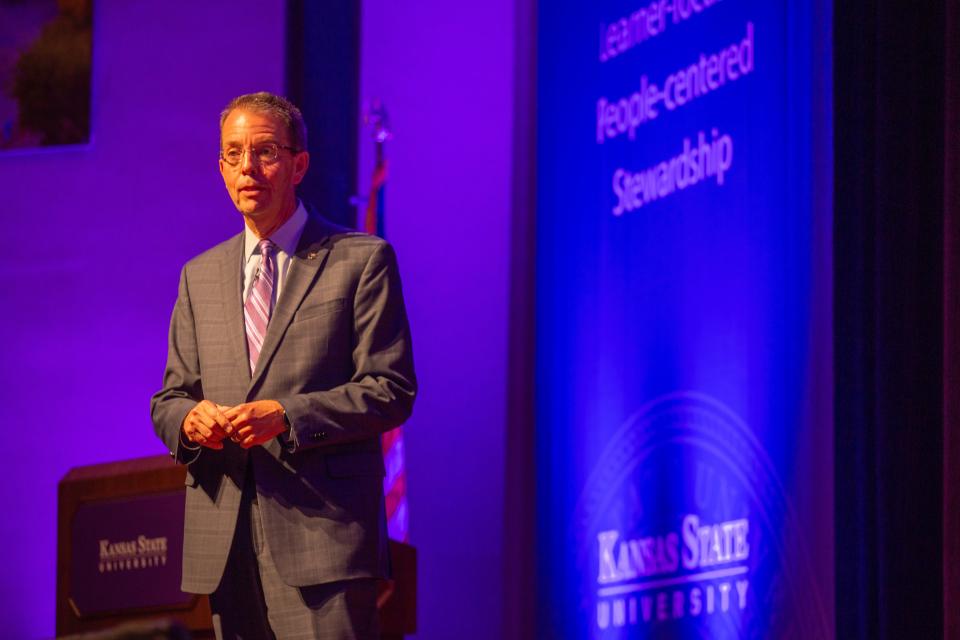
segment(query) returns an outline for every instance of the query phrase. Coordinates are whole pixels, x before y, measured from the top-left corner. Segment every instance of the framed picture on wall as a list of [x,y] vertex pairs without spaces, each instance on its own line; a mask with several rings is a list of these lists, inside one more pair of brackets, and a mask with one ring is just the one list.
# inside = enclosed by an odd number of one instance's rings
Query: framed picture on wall
[[0,150],[20,149],[63,145],[86,144],[90,138],[91,61],[92,41],[92,0],[0,0]]

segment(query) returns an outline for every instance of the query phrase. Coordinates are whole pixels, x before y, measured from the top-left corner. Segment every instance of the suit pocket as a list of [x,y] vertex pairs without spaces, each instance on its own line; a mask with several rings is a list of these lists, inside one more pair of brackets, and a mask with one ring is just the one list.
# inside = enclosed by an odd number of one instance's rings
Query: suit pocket
[[308,320],[327,315],[341,309],[345,306],[345,299],[341,298],[329,300],[313,304],[308,304],[303,306],[298,309],[292,321],[294,323]]
[[382,455],[378,452],[355,452],[330,455],[326,456],[327,471],[330,476],[336,478],[341,478],[363,476],[377,476],[382,477],[386,474]]

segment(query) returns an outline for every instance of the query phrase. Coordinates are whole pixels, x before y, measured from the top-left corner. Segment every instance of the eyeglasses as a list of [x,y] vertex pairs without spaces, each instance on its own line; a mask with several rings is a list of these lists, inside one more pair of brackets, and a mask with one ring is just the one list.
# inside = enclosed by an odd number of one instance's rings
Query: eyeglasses
[[[249,151],[261,166],[273,164],[278,160],[280,149],[285,149],[295,154],[299,151],[294,147],[272,143],[264,143],[253,146]],[[221,152],[220,158],[230,166],[233,167],[239,166],[247,149],[233,147]]]

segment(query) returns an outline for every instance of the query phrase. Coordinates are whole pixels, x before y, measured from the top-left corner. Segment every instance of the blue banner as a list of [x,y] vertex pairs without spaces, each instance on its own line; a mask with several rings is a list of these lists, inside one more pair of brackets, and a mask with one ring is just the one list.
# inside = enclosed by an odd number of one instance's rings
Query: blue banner
[[833,638],[833,580],[831,258],[830,4],[715,0],[589,3],[540,3],[538,44],[537,375],[537,516],[538,618],[544,638]]

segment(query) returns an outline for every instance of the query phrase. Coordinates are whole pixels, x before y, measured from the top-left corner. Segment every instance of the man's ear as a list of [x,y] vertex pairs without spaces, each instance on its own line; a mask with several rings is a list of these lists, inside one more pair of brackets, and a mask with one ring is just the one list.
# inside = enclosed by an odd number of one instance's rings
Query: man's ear
[[301,151],[294,156],[294,167],[293,184],[298,185],[301,183],[309,166],[309,153],[306,151]]

